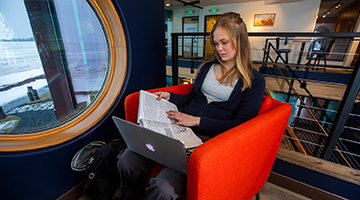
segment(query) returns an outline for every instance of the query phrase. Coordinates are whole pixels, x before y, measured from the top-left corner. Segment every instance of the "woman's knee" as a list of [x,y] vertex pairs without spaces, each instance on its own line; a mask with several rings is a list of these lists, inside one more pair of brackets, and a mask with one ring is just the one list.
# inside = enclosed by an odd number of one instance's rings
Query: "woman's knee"
[[127,150],[124,151],[124,153],[118,156],[117,168],[118,168],[120,174],[120,178],[126,178],[130,180],[137,181],[138,179],[143,177],[145,173],[147,173],[151,168],[155,166],[155,162],[142,156],[131,151],[127,149]]
[[117,167],[120,173],[123,172],[127,171],[132,167],[131,162],[124,153],[123,154],[119,154],[118,157]]

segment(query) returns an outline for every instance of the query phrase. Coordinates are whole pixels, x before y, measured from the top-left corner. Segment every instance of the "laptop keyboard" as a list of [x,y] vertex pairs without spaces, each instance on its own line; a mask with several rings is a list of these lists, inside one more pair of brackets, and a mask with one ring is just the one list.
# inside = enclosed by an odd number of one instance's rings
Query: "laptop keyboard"
[[186,149],[187,158],[187,162],[189,162],[189,159],[191,154],[196,147],[192,147],[194,148],[190,148]]

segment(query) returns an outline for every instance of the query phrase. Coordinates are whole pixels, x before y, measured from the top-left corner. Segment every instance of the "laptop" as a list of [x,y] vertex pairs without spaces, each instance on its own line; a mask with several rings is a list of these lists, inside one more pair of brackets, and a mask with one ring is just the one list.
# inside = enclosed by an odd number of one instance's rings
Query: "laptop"
[[158,133],[140,126],[124,120],[120,118],[113,116],[113,119],[115,123],[127,145],[130,150],[159,163],[170,168],[186,175],[187,174],[188,158],[190,152],[187,152],[184,144],[180,141]]

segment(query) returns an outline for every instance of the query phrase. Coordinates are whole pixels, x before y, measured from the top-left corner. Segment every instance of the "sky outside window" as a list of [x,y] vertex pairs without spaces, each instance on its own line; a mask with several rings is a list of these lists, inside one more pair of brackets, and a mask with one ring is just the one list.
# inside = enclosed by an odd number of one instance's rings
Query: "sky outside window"
[[33,35],[26,10],[23,0],[2,0],[0,3],[0,39],[7,39],[7,40],[23,38],[29,38],[33,37]]

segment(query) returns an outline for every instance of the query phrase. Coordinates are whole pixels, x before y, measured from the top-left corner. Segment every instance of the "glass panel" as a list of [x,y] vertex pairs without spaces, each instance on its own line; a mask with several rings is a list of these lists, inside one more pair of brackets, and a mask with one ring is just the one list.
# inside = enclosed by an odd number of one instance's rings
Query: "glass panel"
[[[184,39],[183,44],[183,57],[186,58],[197,58],[198,56],[198,47],[197,49],[198,43],[198,39],[195,37],[191,36],[187,37],[185,35]],[[183,32],[186,33],[194,32],[195,33],[199,32],[199,17],[197,16],[195,17],[183,17]],[[192,53],[193,55],[190,54]]]
[[93,10],[86,0],[13,0],[13,1],[0,1],[0,110],[0,134],[20,134],[33,133],[53,128],[63,124],[74,118],[95,101],[105,82],[109,64],[109,53],[106,35],[101,24]]

